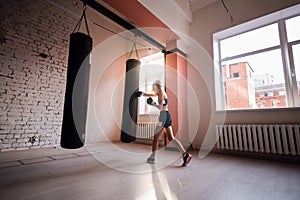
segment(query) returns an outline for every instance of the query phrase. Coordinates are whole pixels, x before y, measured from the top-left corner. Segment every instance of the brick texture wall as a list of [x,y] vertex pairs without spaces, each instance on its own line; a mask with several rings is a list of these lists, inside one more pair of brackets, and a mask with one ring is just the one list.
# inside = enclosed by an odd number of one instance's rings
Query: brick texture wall
[[66,80],[66,71],[68,55],[69,35],[73,30],[81,12],[82,5],[80,1],[70,0],[66,1],[60,0],[13,0],[13,1],[0,1],[0,102],[0,147],[1,151],[21,150],[33,148],[50,147],[60,146],[60,135],[63,111],[64,96]]

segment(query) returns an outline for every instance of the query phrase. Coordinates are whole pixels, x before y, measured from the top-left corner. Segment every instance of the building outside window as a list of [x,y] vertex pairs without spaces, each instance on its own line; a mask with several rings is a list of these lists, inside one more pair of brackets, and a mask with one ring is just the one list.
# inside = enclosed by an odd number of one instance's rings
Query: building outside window
[[214,34],[215,48],[215,52],[214,56],[217,63],[219,63],[218,68],[219,73],[222,78],[221,87],[223,91],[216,91],[217,98],[223,99],[223,104],[216,107],[220,110],[252,109],[267,108],[300,107],[300,13],[300,4],[291,8],[283,10],[278,12],[218,33]]

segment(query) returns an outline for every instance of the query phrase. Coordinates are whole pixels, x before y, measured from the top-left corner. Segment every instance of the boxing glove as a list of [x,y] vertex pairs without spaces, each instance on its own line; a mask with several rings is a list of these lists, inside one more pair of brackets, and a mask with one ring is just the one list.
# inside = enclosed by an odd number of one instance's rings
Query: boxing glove
[[155,103],[151,97],[150,96],[147,100],[147,104],[151,105],[155,105]]
[[136,91],[135,94],[136,97],[139,97],[144,93],[140,91]]

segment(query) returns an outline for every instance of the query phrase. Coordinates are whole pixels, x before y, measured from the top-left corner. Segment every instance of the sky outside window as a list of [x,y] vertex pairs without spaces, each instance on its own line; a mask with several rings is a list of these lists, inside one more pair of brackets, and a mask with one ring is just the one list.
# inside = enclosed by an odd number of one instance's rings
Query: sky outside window
[[221,59],[238,55],[266,48],[276,46],[280,44],[278,29],[278,24],[276,23],[277,24],[272,24],[268,26],[251,31],[232,37],[225,39],[220,41],[221,49]]
[[300,44],[296,45],[294,45],[292,49],[293,51],[294,65],[295,69],[296,77],[298,92],[299,102],[300,100]]
[[286,20],[286,26],[287,32],[288,42],[297,41],[295,40],[300,40],[300,16],[299,16]]

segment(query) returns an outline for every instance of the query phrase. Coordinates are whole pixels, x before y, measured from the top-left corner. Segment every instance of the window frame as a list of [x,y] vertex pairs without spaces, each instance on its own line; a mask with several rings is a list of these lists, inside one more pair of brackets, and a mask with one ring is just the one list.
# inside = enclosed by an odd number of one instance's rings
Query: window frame
[[[215,77],[215,86],[216,98],[223,100],[219,101],[216,101],[216,111],[224,111],[233,110],[226,108],[226,92],[223,84],[222,69],[222,62],[235,59],[258,54],[278,49],[280,49],[281,53],[285,84],[287,104],[286,108],[296,107],[300,106],[298,95],[298,90],[296,76],[292,76],[292,74],[295,74],[295,68],[294,64],[292,47],[295,45],[300,44],[300,39],[292,42],[288,42],[286,26],[285,21],[289,19],[300,15],[300,4],[299,4],[259,18],[253,20],[230,28],[213,34],[213,46],[214,60],[217,66],[214,67],[215,75],[221,77],[219,82]],[[244,53],[221,59],[221,46],[220,41],[232,37],[251,31],[270,25],[275,23],[279,24],[278,25],[278,29],[280,44],[275,46]],[[250,108],[246,109],[233,109],[235,110],[260,110],[261,108],[253,109]],[[264,109],[281,109],[277,108],[267,107]]]

